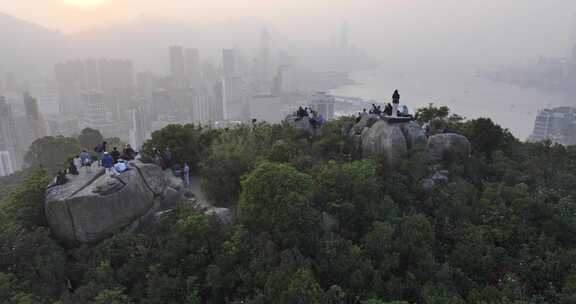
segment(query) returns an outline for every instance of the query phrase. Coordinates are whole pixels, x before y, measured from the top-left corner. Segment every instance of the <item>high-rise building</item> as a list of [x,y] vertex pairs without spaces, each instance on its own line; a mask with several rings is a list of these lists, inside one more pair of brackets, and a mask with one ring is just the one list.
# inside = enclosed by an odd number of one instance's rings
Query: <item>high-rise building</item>
[[199,88],[202,83],[202,69],[200,63],[200,54],[198,49],[187,49],[184,51],[185,73],[188,86],[195,88]]
[[180,46],[171,46],[169,50],[170,58],[170,75],[174,84],[180,88],[184,87],[186,82],[186,70],[184,52],[183,48]]
[[42,116],[39,109],[37,100],[29,95],[28,93],[24,93],[23,98],[25,109],[26,116],[28,123],[29,128],[31,135],[32,141],[42,137],[46,136],[46,126]]
[[7,176],[15,172],[16,171],[14,166],[13,165],[12,157],[11,156],[12,154],[8,151],[4,151],[0,150],[0,176]]
[[529,141],[537,142],[547,140],[549,140],[555,143],[566,145],[572,145],[576,144],[576,108],[568,107],[557,107],[559,108],[541,110],[538,114],[535,120],[533,132],[529,139]]
[[[0,151],[4,151],[7,153],[10,160],[12,170],[20,167],[20,163],[17,151],[18,145],[15,121],[11,107],[6,101],[4,97],[0,96]],[[9,166],[4,166],[7,168]]]
[[225,80],[221,79],[215,82],[213,89],[214,91],[214,97],[210,108],[210,112],[211,120],[216,121],[220,121],[224,120],[224,104],[225,92],[224,81]]
[[100,91],[103,95],[103,101],[106,107],[106,110],[113,114],[113,120],[121,120],[125,121],[127,119],[123,115],[127,109],[131,107],[134,94],[134,70],[133,65],[129,60],[111,59],[99,59],[99,75]]
[[224,49],[222,52],[222,68],[223,76],[226,77],[233,77],[238,75],[238,57],[237,50],[235,49]]
[[309,103],[310,108],[318,113],[323,116],[326,120],[330,120],[334,118],[335,110],[334,108],[335,104],[335,97],[324,92],[319,92],[314,94],[311,99]]
[[106,108],[104,100],[104,94],[100,91],[93,91],[84,93],[84,98],[85,110],[84,121],[87,127],[98,130],[102,131],[106,127],[107,123],[106,114]]
[[82,116],[84,111],[83,108],[83,95],[87,92],[101,91],[103,95],[103,100],[108,111],[112,113],[115,119],[121,119],[123,111],[129,108],[131,102],[134,94],[134,69],[132,64],[129,60],[109,59],[104,58],[97,60],[93,59],[70,61],[56,64],[55,69],[55,73],[58,90],[60,114]]
[[66,115],[80,115],[82,108],[82,92],[86,89],[83,81],[84,77],[84,64],[80,61],[68,61],[70,62],[59,63],[55,65],[55,76],[57,83],[59,99],[59,113]]
[[211,119],[210,99],[208,94],[203,90],[199,89],[194,91],[192,97],[192,123],[199,125],[206,125],[210,123]]
[[129,134],[129,141],[134,149],[139,150],[145,139],[146,131],[146,114],[143,107],[136,107],[129,110],[130,127]]
[[223,87],[224,87],[223,104],[223,110],[224,120],[231,121],[241,121],[245,122],[250,120],[250,96],[249,85],[244,78],[237,76],[235,77],[228,77],[224,78]]

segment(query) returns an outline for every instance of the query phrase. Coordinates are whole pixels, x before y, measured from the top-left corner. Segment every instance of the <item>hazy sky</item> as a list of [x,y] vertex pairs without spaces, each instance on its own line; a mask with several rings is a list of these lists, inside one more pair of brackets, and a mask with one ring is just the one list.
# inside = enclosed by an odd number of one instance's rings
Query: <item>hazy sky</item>
[[[576,1],[570,0],[0,0],[0,11],[67,33],[75,33],[91,29],[108,28],[118,24],[129,24],[143,18],[162,18],[205,26],[218,23],[245,21],[269,26],[289,37],[301,37],[304,41],[316,39],[326,44],[331,31],[335,31],[342,20],[347,20],[350,25],[351,41],[372,53],[393,54],[405,54],[404,58],[417,60],[423,53],[427,54],[426,62],[438,55],[444,61],[456,60],[466,61],[468,57],[487,62],[502,62],[539,55],[562,56],[567,54],[576,6]],[[234,36],[213,38],[230,40],[230,44],[235,43]]]

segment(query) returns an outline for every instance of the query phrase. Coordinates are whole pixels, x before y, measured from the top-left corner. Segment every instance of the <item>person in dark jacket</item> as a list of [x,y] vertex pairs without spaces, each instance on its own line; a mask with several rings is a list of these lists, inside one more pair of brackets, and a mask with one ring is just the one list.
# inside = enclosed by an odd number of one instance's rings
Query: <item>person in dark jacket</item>
[[120,158],[120,153],[117,149],[117,147],[114,147],[112,152],[110,154],[113,159],[115,165],[117,163]]
[[106,175],[110,175],[111,172],[114,165],[114,161],[112,157],[108,152],[104,152],[104,154],[102,160],[102,165],[105,169],[106,173]]

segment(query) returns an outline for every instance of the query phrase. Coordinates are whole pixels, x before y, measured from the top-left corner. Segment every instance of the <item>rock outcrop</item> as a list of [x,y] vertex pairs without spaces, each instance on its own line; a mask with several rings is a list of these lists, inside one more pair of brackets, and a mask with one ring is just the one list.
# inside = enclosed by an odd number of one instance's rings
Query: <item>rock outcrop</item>
[[158,166],[151,164],[145,164],[138,161],[134,161],[129,164],[129,170],[120,174],[114,174],[106,176],[103,169],[94,170],[92,174],[82,173],[77,176],[68,176],[69,180],[64,186],[50,186],[47,191],[45,210],[48,222],[54,235],[66,243],[75,244],[92,243],[100,241],[110,236],[114,230],[136,224],[149,222],[146,217],[153,216],[159,212],[172,208],[182,199],[182,195],[176,190],[172,188],[168,178]]
[[390,165],[393,165],[403,158],[416,151],[423,151],[426,146],[426,136],[424,132],[417,123],[409,120],[398,120],[394,121],[390,119],[382,118],[376,115],[367,115],[360,120],[350,131],[350,135],[354,138],[361,149],[364,156],[372,156],[381,154],[387,156]]
[[318,130],[311,124],[309,119],[308,117],[298,118],[299,117],[292,115],[290,115],[285,118],[284,122],[292,126],[297,129],[308,133],[314,135]]
[[441,161],[448,157],[454,157],[459,160],[464,160],[469,158],[471,154],[471,144],[465,136],[453,133],[447,133],[441,134],[434,135],[428,138],[427,146],[426,148],[431,161],[436,162]]

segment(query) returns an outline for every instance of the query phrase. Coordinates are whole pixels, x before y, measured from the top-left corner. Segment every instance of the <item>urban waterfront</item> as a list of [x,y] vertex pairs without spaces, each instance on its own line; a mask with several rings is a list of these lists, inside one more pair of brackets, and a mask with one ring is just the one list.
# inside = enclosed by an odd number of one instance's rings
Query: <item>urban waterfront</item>
[[357,84],[341,87],[330,92],[335,95],[358,97],[367,100],[374,100],[380,102],[389,102],[394,89],[399,89],[402,96],[402,102],[408,105],[412,111],[431,103],[448,106],[453,112],[468,118],[489,117],[499,124],[508,129],[517,137],[522,140],[526,140],[532,132],[535,118],[539,110],[549,107],[562,106],[576,106],[574,98],[558,92],[551,92],[527,88],[522,88],[507,84],[490,81],[476,76],[474,70],[407,70],[382,66],[378,69],[362,71],[351,73],[350,77]]

